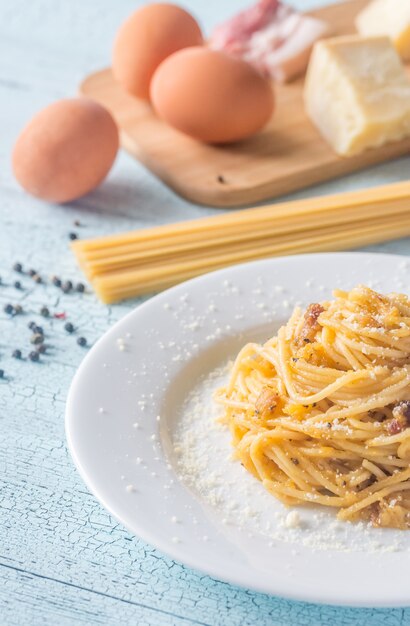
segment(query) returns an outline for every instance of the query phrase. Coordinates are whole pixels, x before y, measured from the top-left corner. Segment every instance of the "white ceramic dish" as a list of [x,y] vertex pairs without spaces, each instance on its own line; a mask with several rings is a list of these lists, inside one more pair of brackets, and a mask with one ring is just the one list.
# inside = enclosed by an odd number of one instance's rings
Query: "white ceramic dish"
[[[66,428],[69,448],[82,477],[95,496],[128,529],[173,558],[218,579],[253,589],[298,600],[354,606],[401,606],[410,604],[409,573],[410,532],[372,529],[336,524],[332,513],[301,510],[302,529],[287,529],[285,509],[272,497],[262,493],[260,484],[227,458],[229,451],[229,436],[213,428],[211,401],[205,402],[199,420],[209,419],[209,430],[200,422],[190,419],[192,405],[182,406],[204,376],[231,356],[250,338],[258,340],[271,336],[288,317],[295,303],[307,304],[330,297],[333,287],[350,288],[362,282],[381,290],[410,292],[410,261],[403,257],[379,254],[345,253],[306,255],[266,260],[237,266],[200,277],[154,297],[121,320],[91,349],[74,378],[67,401]],[[197,446],[210,451],[197,466],[184,463],[184,451],[174,449],[188,435],[184,445],[190,444],[191,462]],[[203,425],[200,435],[195,435],[196,424]],[[207,483],[201,478],[212,475],[212,481]]]

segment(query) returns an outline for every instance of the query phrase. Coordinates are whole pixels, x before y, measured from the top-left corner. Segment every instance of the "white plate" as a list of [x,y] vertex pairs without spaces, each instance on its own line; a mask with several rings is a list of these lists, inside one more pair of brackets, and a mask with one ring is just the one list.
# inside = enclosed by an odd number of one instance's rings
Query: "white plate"
[[229,460],[229,434],[214,427],[215,408],[208,396],[217,378],[205,379],[209,372],[227,361],[247,340],[269,338],[288,317],[295,302],[306,304],[329,298],[333,287],[351,288],[361,282],[384,291],[410,291],[410,262],[403,257],[378,254],[344,253],[306,255],[272,259],[236,266],[195,279],[156,296],[125,317],[100,339],[84,360],[73,381],[67,402],[66,431],[71,454],[86,484],[105,507],[131,531],[175,559],[216,578],[248,588],[298,600],[355,606],[394,606],[410,604],[410,532],[375,529],[344,523],[336,523],[333,512],[299,508],[302,528],[286,528],[288,511],[236,462]]

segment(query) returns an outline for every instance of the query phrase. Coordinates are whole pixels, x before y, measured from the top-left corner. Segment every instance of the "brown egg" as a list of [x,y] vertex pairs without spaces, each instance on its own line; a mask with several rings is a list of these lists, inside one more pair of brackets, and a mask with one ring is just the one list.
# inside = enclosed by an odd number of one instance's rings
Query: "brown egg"
[[200,45],[204,42],[200,29],[194,18],[183,9],[175,5],[164,3],[158,3],[145,6],[133,13],[120,28],[115,41],[113,53],[113,73],[116,80],[130,93],[138,98],[149,99],[149,89],[152,76],[159,65],[166,57],[179,50],[187,47]]
[[151,85],[151,99],[157,114],[169,124],[178,130],[196,139],[209,143],[223,143],[236,141],[247,137],[260,130],[267,122],[272,115],[274,104],[273,92],[270,83],[246,62],[230,57],[224,53],[199,47],[195,47],[180,51],[167,58],[159,67],[154,75]]
[[92,190],[105,178],[115,159],[119,145],[118,129],[110,113],[102,106],[90,99],[83,98],[61,100],[47,107],[38,113],[21,133],[15,144],[12,157],[12,163],[15,177],[25,190],[35,196],[48,201],[63,203],[73,200]]

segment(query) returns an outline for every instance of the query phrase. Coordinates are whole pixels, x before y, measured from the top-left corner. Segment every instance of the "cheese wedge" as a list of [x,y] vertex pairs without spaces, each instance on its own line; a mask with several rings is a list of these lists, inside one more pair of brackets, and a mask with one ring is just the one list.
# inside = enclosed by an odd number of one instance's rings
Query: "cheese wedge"
[[305,81],[304,96],[306,112],[324,137],[339,155],[351,155],[359,153],[370,147],[375,147],[410,136],[410,81],[396,51],[388,37],[376,37],[364,38],[357,36],[349,36],[324,40],[315,44]]
[[403,60],[410,60],[410,0],[374,0],[359,13],[356,19],[356,27],[359,33],[364,36],[377,35],[386,35],[390,37],[393,43]]

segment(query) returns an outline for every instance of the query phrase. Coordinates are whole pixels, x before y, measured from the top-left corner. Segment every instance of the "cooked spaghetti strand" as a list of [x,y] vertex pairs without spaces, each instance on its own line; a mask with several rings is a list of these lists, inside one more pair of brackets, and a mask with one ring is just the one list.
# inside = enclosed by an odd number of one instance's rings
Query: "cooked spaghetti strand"
[[377,526],[410,529],[410,300],[402,294],[382,295],[364,286],[360,286],[349,292],[335,291],[333,300],[310,305],[305,312],[296,309],[286,325],[262,346],[254,343],[244,346],[234,363],[228,385],[217,392],[217,401],[224,405],[224,420],[231,430],[236,456],[263,484],[270,492],[287,505],[314,503],[339,509],[338,518],[345,520],[366,520]]

